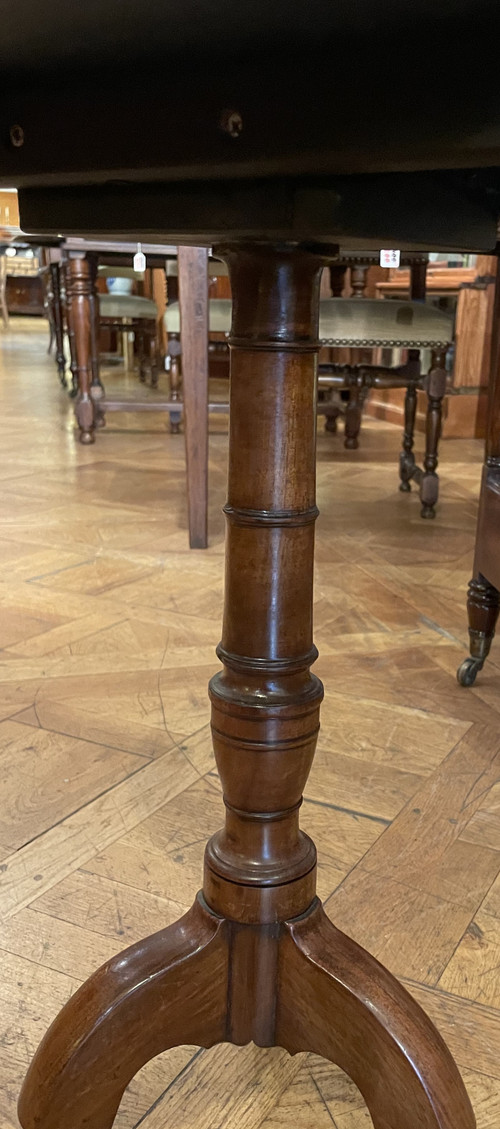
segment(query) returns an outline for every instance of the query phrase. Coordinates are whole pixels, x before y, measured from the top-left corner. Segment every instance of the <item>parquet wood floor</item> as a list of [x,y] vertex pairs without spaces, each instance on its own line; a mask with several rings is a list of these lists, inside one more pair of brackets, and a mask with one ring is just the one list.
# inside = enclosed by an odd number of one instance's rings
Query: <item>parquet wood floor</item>
[[[0,1127],[16,1127],[15,1099],[30,1056],[52,1016],[91,970],[127,944],[177,918],[199,887],[204,840],[222,821],[221,795],[210,746],[206,684],[215,668],[221,609],[227,421],[213,418],[210,443],[210,550],[190,553],[187,547],[183,438],[169,435],[164,417],[114,415],[93,449],[75,443],[71,406],[60,391],[40,323],[16,319],[0,339],[0,622],[1,628],[0,683]],[[359,452],[344,452],[340,438],[319,434],[316,605],[317,672],[327,685],[320,742],[303,809],[303,824],[316,840],[320,856],[319,889],[331,917],[399,975],[442,1030],[465,1076],[480,1129],[499,1129],[500,1107],[500,639],[474,690],[459,688],[454,673],[466,645],[465,588],[470,575],[481,457],[481,444],[452,440],[442,444],[442,503],[435,523],[421,522],[417,499],[398,494],[396,461],[400,435],[392,426],[366,420]],[[132,1083],[118,1115],[117,1128],[279,1129],[293,1121],[295,1129],[366,1129],[372,1124],[358,1092],[338,1070],[315,1057],[222,1046],[208,1052],[182,1047],[148,1065]]]

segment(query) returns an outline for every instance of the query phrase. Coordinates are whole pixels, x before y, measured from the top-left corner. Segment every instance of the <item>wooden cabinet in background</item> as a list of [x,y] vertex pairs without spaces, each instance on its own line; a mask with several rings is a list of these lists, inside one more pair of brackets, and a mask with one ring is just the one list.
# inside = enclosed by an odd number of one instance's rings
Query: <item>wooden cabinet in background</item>
[[39,316],[44,314],[43,302],[44,298],[42,281],[39,275],[8,275],[6,281],[6,297],[8,312],[13,315],[22,314],[29,314]]

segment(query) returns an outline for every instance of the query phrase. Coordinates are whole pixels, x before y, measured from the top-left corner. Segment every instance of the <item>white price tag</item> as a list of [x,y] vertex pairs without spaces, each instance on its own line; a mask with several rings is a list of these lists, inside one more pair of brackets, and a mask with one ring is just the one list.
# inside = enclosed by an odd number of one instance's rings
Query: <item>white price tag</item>
[[380,266],[387,268],[399,268],[400,264],[400,251],[392,249],[380,250]]
[[133,259],[133,268],[135,272],[142,273],[146,270],[146,258],[144,254],[141,249],[141,245],[142,244],[138,243],[137,251]]

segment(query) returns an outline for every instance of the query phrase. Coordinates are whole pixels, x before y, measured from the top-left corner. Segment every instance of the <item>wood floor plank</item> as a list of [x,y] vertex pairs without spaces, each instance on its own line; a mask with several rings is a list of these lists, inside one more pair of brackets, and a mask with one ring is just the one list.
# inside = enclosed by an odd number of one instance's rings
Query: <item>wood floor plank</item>
[[11,720],[0,723],[0,772],[2,779],[2,801],[0,815],[0,840],[10,843],[13,850],[21,847],[137,770],[140,764],[132,754],[25,725]]
[[[114,414],[92,449],[76,443],[72,406],[62,393],[46,348],[46,327],[35,319],[13,319],[10,331],[1,335],[0,598],[0,799],[0,1129],[19,1129],[14,1105],[29,1058],[50,1020],[85,975],[109,954],[176,919],[199,888],[205,837],[222,824],[223,802],[211,745],[207,681],[216,672],[222,601],[228,418],[210,420],[209,549],[195,554],[188,548],[183,437],[170,435],[163,415]],[[315,638],[321,654],[315,668],[326,689],[318,754],[301,813],[302,826],[315,838],[319,852],[318,889],[334,919],[395,968],[440,1028],[465,1074],[480,1129],[499,1129],[500,1025],[498,926],[500,919],[500,818],[498,744],[500,642],[471,690],[457,686],[454,672],[468,648],[465,597],[472,564],[482,443],[443,440],[440,452],[441,498],[435,523],[421,522],[417,497],[398,493],[399,428],[366,419],[358,452],[345,451],[341,440],[319,428],[317,469],[319,516],[316,546]],[[116,1129],[162,1129],[170,1123],[276,1128],[368,1129],[371,1123],[359,1092],[335,1067],[320,1060],[223,1046],[205,1056],[192,1047],[174,1049],[146,1066],[127,1088]],[[108,379],[136,394],[136,378],[112,370]]]
[[28,905],[43,892],[84,864],[100,850],[159,808],[194,781],[195,771],[179,750],[174,749],[162,757],[141,767],[135,774],[54,826],[25,847],[3,859],[0,865],[0,918],[8,917]]

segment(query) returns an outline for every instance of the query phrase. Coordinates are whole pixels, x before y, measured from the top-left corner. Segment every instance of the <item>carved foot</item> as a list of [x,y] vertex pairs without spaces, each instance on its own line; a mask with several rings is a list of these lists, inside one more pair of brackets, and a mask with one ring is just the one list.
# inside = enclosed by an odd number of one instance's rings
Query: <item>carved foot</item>
[[124,951],[97,971],[67,1003],[45,1036],[31,1064],[19,1099],[19,1118],[24,1129],[110,1129],[126,1086],[144,1063],[174,1045],[195,1044],[207,1047],[224,1039],[227,995],[227,948],[224,923],[197,901],[191,911],[175,924]]
[[422,477],[420,483],[421,514],[422,518],[435,518],[435,507],[438,500],[439,488],[439,482],[438,475],[433,472],[425,472]]
[[340,415],[340,408],[333,404],[328,404],[326,413],[325,414],[324,430],[334,435],[338,429],[338,419]]
[[170,423],[170,430],[171,434],[179,434],[180,432],[181,417],[182,419],[181,412],[174,411],[169,413]]
[[397,980],[354,942],[338,931],[317,902],[311,913],[286,924],[287,933],[280,948],[279,989],[276,1042],[291,1052],[311,1051],[336,1063],[350,1076],[361,1091],[376,1129],[475,1129],[474,1115],[457,1067],[433,1024]]
[[402,492],[411,492],[411,483],[408,481],[404,480],[400,482],[399,489]]
[[471,657],[464,660],[457,672],[457,679],[462,686],[470,686],[474,684],[477,674],[482,668],[489,653],[494,636],[500,608],[500,592],[485,579],[481,574],[471,580],[468,587],[467,608],[468,612],[470,647]]
[[344,441],[344,447],[350,450],[354,450],[358,449],[359,445],[358,439],[353,437],[346,437]]

